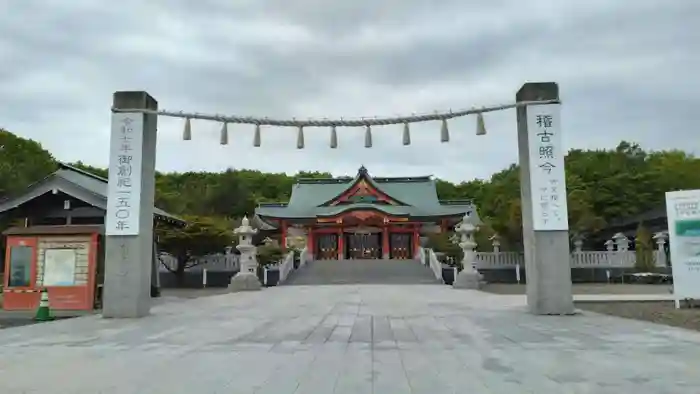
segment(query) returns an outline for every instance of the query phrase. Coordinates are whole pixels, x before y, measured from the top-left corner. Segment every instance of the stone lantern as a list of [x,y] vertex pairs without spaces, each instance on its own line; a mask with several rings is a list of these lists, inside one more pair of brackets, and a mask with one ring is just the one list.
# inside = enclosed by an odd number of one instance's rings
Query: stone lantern
[[488,239],[492,241],[493,252],[495,253],[499,253],[501,244],[500,241],[500,236],[496,233],[491,237]]
[[583,247],[584,239],[583,235],[579,234],[575,234],[572,238],[572,242],[574,247],[574,252],[579,253],[581,253]]
[[617,233],[612,237],[617,249],[617,251],[628,251],[629,249],[629,239],[622,233]]
[[474,234],[480,221],[475,211],[470,211],[465,214],[461,222],[455,227],[455,231],[460,235],[460,240],[459,245],[462,249],[463,253],[463,261],[462,259],[463,270],[457,276],[453,284],[453,288],[466,289],[480,289],[483,277],[476,269],[476,256],[475,249],[477,245],[474,238]]
[[608,252],[613,252],[614,250],[614,241],[610,239],[609,238],[604,244]]
[[244,291],[253,291],[261,289],[261,284],[256,274],[257,263],[256,254],[257,249],[253,242],[253,236],[259,231],[250,226],[249,220],[245,215],[239,227],[234,230],[234,234],[239,235],[239,243],[236,247],[240,252],[240,272],[233,276],[228,287],[229,291],[235,292]]

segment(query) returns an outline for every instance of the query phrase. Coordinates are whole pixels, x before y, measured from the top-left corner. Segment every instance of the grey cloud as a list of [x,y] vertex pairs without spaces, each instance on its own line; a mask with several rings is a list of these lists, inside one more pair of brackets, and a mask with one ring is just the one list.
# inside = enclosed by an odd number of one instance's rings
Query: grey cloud
[[[7,60],[0,69],[0,126],[42,142],[60,158],[105,165],[111,95],[114,90],[148,90],[164,108],[260,116],[348,116],[394,114],[511,101],[517,88],[525,81],[557,80],[562,88],[565,140],[568,147],[611,147],[622,139],[635,140],[650,148],[700,149],[697,138],[692,139],[700,78],[694,72],[700,65],[697,45],[700,35],[694,24],[700,17],[700,3],[689,1],[638,0],[633,3],[598,0],[575,2],[500,0],[477,5],[462,1],[409,0],[333,2],[318,0],[213,0],[89,1],[53,2],[26,0],[0,4],[0,57]],[[328,149],[328,130],[308,131],[306,151],[294,150],[295,130],[266,130],[262,149],[251,149],[252,127],[234,127],[231,146],[216,146],[218,125],[197,123],[194,142],[179,142],[182,123],[167,118],[160,121],[158,165],[161,170],[222,169],[228,167],[250,167],[268,171],[328,170],[351,174],[363,163],[376,175],[434,174],[456,180],[487,176],[517,159],[513,112],[488,115],[489,136],[475,138],[473,119],[451,121],[452,143],[440,145],[437,124],[415,125],[411,147],[400,146],[400,126],[375,130],[375,148],[362,148],[362,130],[342,130],[340,150]]]

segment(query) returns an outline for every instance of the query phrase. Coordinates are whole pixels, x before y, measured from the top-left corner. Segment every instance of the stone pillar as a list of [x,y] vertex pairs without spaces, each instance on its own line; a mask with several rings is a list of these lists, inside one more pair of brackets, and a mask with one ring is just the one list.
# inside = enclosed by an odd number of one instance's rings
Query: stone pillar
[[233,292],[248,291],[255,291],[261,289],[261,284],[256,274],[258,264],[256,256],[257,247],[252,243],[253,235],[257,233],[257,229],[251,227],[248,218],[244,216],[240,226],[234,230],[234,234],[239,235],[239,243],[236,247],[240,252],[240,271],[232,277],[231,281],[228,287],[229,291]]
[[463,254],[462,264],[464,269],[458,274],[453,283],[453,287],[459,289],[480,289],[483,277],[476,269],[476,256],[475,249],[477,245],[474,238],[474,234],[477,228],[478,218],[475,212],[467,212],[459,225],[455,227],[455,231],[460,234],[460,239],[459,246],[462,248]]
[[[528,125],[528,111],[533,111],[532,107],[517,107],[517,124],[520,172],[524,250],[525,254],[525,266],[527,274],[527,301],[530,312],[535,314],[550,315],[574,314],[570,264],[569,229],[559,230],[536,231],[534,214],[533,197],[537,192],[533,190],[532,175],[530,169],[531,157],[530,142],[530,131]],[[516,101],[549,100],[559,100],[558,84],[551,82],[544,83],[525,83],[516,95]],[[560,146],[556,155],[566,154]],[[540,157],[531,158],[539,161]],[[564,157],[559,155],[560,161]]]
[[[157,116],[134,113],[112,113],[112,128],[111,132],[108,195],[105,230],[105,267],[103,317],[110,318],[133,318],[147,316],[150,311],[150,297],[153,251],[153,211],[154,207]],[[113,109],[141,109],[158,110],[157,101],[147,93],[142,91],[116,92],[113,96]]]

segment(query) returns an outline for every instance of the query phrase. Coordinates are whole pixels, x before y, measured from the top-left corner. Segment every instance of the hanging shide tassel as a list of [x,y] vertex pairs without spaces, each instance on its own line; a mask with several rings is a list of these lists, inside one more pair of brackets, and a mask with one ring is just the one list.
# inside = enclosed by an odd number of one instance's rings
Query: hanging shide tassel
[[183,134],[183,140],[191,140],[192,136],[191,135],[191,123],[190,118],[186,118]]
[[260,125],[256,123],[255,128],[253,146],[256,147],[260,147],[261,145],[261,136]]
[[365,136],[365,148],[371,148],[372,146],[372,140],[371,127],[370,125],[366,125]]
[[404,123],[403,134],[403,145],[410,145],[411,143],[410,132],[408,123]]
[[299,126],[298,128],[297,145],[297,149],[303,149],[305,144],[304,143],[304,137],[303,126]]
[[336,126],[334,125],[332,126],[331,127],[330,144],[330,148],[335,149],[337,148],[338,144]]
[[446,143],[444,142],[449,142],[449,132],[447,122],[444,118],[442,121],[441,130],[441,142]]
[[227,124],[225,121],[222,125],[220,137],[220,144],[223,145],[227,145],[228,143],[228,129]]
[[477,116],[477,126],[476,135],[485,135],[486,133],[484,118],[482,113],[478,113]]

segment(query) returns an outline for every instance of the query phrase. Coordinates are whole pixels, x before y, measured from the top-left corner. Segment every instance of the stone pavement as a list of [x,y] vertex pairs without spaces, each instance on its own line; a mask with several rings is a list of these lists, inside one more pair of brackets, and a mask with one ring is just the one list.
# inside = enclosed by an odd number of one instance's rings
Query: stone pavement
[[700,333],[590,313],[567,317],[539,317],[526,314],[523,297],[503,296],[433,285],[338,285],[276,287],[253,293],[226,294],[157,305],[152,316],[138,320],[109,320],[91,316],[0,331],[0,393],[91,393],[276,393],[325,394],[334,393],[497,393],[597,393],[692,393],[700,387]]

